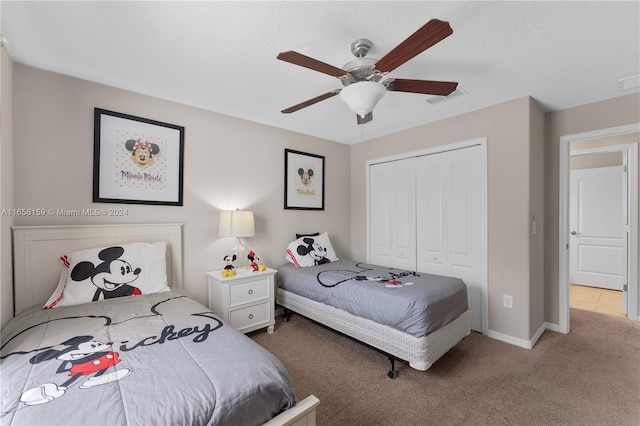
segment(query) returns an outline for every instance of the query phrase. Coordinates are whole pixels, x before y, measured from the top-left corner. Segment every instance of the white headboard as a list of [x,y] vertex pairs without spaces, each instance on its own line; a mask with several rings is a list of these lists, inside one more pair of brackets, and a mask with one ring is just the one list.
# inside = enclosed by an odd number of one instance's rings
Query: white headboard
[[57,285],[60,275],[60,256],[77,250],[100,247],[112,244],[136,242],[167,242],[167,275],[170,286],[181,288],[183,272],[182,267],[182,224],[126,224],[122,225],[82,225],[60,226],[12,226],[13,247],[14,307],[16,314],[37,303],[44,303],[50,297]]

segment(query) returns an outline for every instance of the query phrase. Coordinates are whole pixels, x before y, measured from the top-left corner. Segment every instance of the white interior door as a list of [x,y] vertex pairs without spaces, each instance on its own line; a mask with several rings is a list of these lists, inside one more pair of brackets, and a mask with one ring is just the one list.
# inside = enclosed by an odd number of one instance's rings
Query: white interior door
[[370,221],[370,262],[374,264],[401,269],[416,270],[415,201],[415,158],[409,158],[401,160],[372,165],[369,169]]
[[481,149],[479,145],[462,149],[418,157],[416,161],[417,253],[417,271],[461,278],[467,284],[472,329],[482,332],[482,285],[483,279],[482,258],[482,233],[483,225],[481,175],[480,159]]
[[[570,265],[569,275],[571,283],[618,290],[626,290],[627,268],[627,195],[625,174],[623,165],[590,169],[571,170],[570,175]],[[626,302],[623,307],[626,313]]]

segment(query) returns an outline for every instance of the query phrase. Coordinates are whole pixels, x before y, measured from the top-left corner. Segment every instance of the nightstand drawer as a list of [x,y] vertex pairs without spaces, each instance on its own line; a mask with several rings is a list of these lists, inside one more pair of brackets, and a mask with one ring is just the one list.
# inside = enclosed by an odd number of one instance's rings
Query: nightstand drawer
[[233,306],[259,300],[271,297],[270,290],[269,277],[264,277],[250,282],[231,285],[230,290],[230,306]]
[[230,311],[229,322],[231,326],[238,330],[270,321],[270,301],[266,301],[265,303]]

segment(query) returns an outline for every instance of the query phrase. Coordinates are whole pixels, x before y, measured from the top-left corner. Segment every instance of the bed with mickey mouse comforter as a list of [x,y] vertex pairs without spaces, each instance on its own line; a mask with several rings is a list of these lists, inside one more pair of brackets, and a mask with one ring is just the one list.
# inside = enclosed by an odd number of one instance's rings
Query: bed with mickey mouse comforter
[[1,369],[1,402],[0,425],[46,424],[51,425],[130,425],[206,425],[210,424],[241,425],[261,424],[293,405],[295,400],[289,376],[279,360],[248,338],[232,329],[202,305],[178,292],[165,292],[106,300],[52,309],[30,309],[17,316],[2,330]]
[[376,348],[388,354],[392,362],[390,377],[395,378],[394,359],[405,361],[414,369],[426,370],[470,332],[467,292],[465,283],[460,279],[361,263],[329,256],[327,261],[308,266],[301,266],[305,260],[291,261],[292,255],[292,250],[287,251],[289,263],[280,266],[276,275],[277,293],[277,303],[286,309],[286,318],[291,310]]

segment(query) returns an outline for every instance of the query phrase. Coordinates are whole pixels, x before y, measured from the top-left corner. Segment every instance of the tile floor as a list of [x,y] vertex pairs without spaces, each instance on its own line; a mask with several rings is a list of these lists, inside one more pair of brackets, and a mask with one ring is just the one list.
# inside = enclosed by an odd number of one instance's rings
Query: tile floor
[[622,292],[618,291],[574,284],[570,284],[570,307],[623,317],[627,317],[622,311]]

